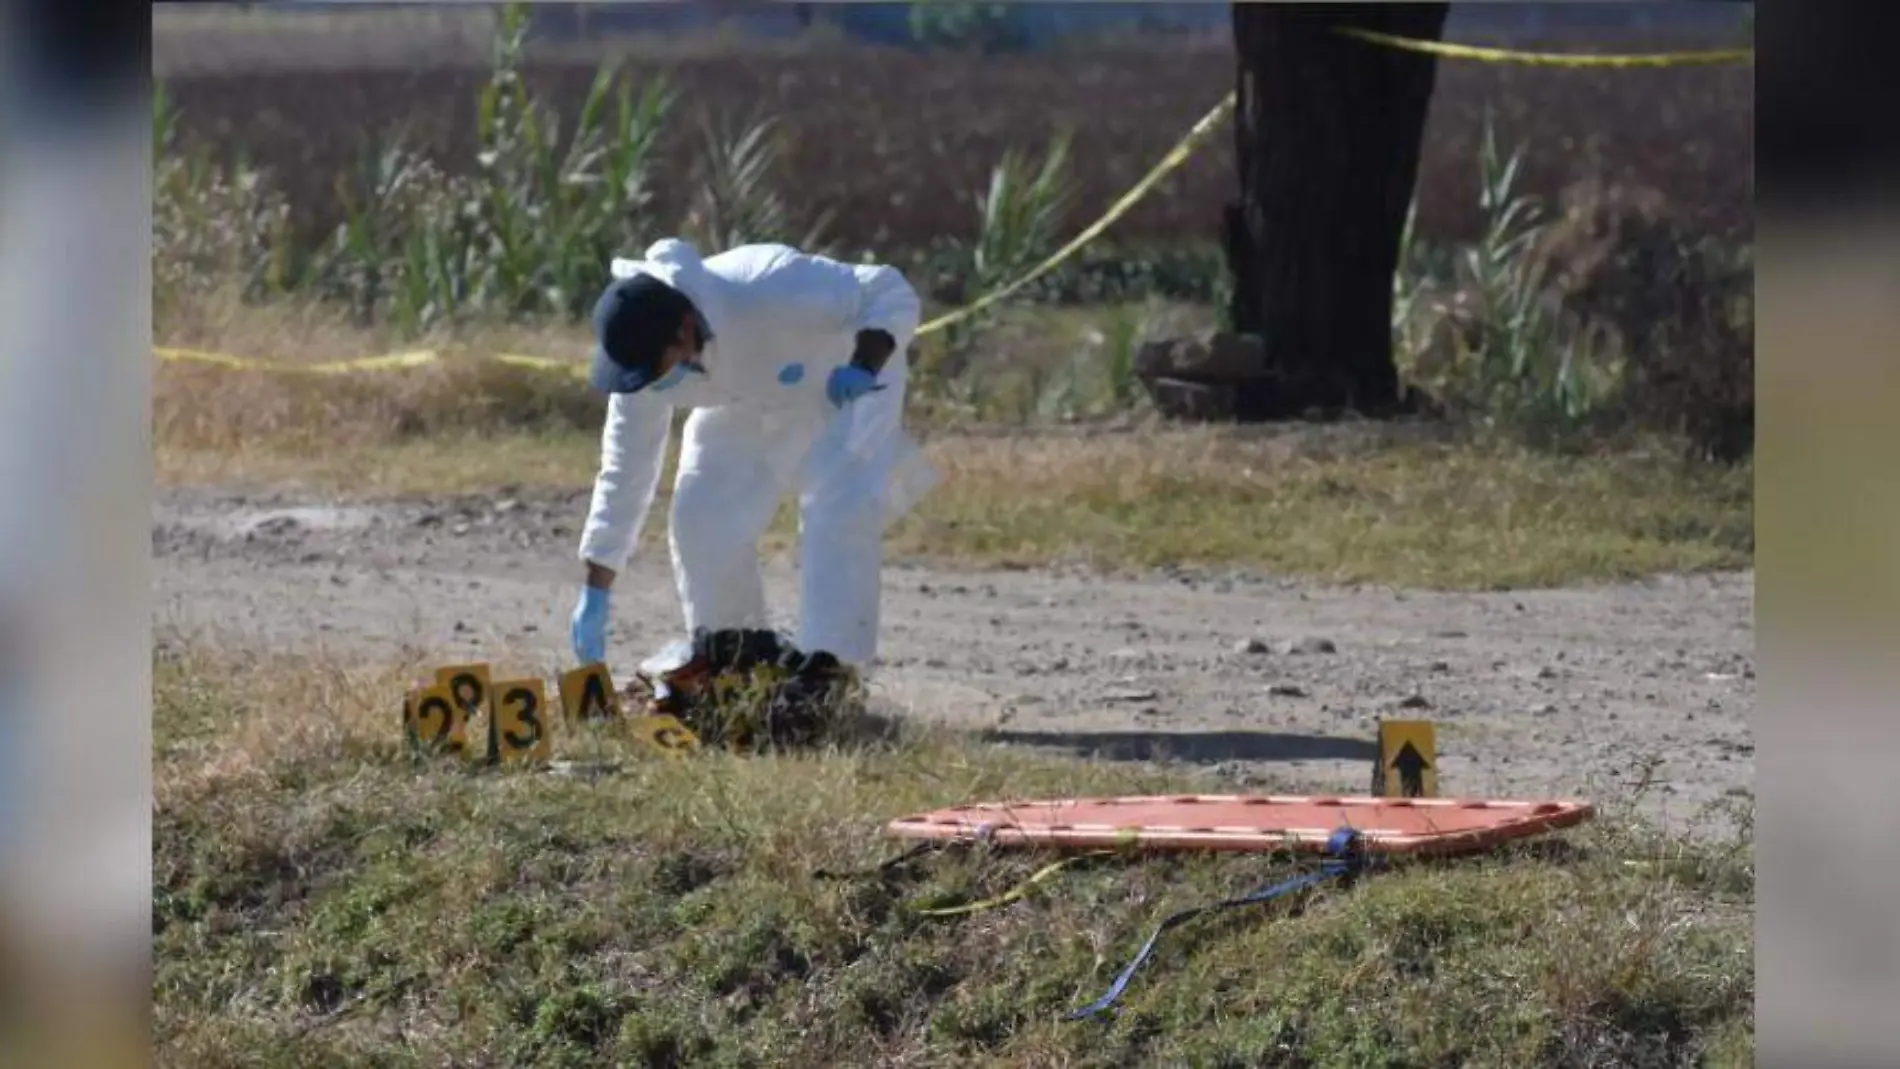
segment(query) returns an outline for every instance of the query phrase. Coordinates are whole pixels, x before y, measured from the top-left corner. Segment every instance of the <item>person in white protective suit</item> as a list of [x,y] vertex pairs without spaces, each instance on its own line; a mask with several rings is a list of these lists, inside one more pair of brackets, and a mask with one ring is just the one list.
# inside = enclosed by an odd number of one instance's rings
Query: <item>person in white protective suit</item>
[[617,259],[594,314],[593,388],[609,396],[600,463],[578,552],[586,573],[571,622],[574,651],[583,664],[604,661],[611,586],[636,546],[655,495],[676,407],[692,410],[685,424],[668,525],[672,564],[688,636],[731,635],[769,630],[757,544],[786,492],[800,490],[800,620],[793,644],[804,656],[797,673],[829,682],[866,676],[878,645],[883,530],[935,482],[936,474],[902,426],[910,344],[920,321],[921,300],[900,271],[888,265],[852,265],[778,244],[744,245],[705,259],[687,241],[666,238],[651,246],[640,260]]

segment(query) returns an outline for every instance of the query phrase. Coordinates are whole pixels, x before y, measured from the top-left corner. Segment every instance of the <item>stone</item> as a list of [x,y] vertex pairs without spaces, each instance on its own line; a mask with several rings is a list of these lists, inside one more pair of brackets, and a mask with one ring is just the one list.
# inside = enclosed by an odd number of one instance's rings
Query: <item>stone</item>
[[1238,407],[1238,391],[1231,386],[1202,384],[1171,378],[1157,378],[1143,382],[1158,411],[1166,418],[1190,421],[1225,421],[1233,419]]
[[1264,378],[1268,372],[1264,343],[1258,337],[1210,330],[1186,337],[1150,341],[1137,349],[1133,370],[1136,376],[1146,382],[1174,379],[1197,384],[1234,386]]
[[1331,654],[1338,652],[1334,641],[1321,637],[1309,636],[1285,644],[1284,652],[1288,654],[1300,655]]

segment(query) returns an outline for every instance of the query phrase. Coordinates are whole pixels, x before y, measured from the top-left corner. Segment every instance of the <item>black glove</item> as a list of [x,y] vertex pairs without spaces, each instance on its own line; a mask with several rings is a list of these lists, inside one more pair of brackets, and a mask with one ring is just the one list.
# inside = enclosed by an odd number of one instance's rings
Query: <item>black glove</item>
[[874,376],[880,374],[895,348],[895,340],[890,333],[877,329],[866,329],[858,332],[855,339],[855,348],[849,364],[868,372]]

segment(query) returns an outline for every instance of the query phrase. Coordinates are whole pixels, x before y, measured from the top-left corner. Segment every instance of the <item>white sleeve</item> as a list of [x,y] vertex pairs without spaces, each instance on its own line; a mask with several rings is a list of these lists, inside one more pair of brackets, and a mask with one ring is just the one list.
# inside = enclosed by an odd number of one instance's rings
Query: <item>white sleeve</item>
[[648,393],[611,395],[602,434],[601,458],[579,547],[579,558],[620,572],[636,547],[656,494],[671,429],[672,407]]
[[823,309],[826,320],[846,327],[852,332],[869,329],[883,330],[892,335],[899,350],[908,346],[921,320],[921,299],[900,270],[889,265],[849,264],[817,254],[796,253],[780,268],[803,305]]
[[889,265],[857,265],[852,269],[864,293],[864,301],[858,329],[879,329],[891,334],[899,351],[904,350],[910,344],[920,323],[922,310],[921,299],[900,270]]

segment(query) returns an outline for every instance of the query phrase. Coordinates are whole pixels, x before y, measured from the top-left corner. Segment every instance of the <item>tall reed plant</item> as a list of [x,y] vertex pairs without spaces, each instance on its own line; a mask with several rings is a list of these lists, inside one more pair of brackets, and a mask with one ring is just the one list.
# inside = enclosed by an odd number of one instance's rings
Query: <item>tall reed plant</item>
[[1567,309],[1551,282],[1551,264],[1541,245],[1551,224],[1546,208],[1537,198],[1515,193],[1523,150],[1502,154],[1488,115],[1481,144],[1479,202],[1485,226],[1475,244],[1455,251],[1430,249],[1415,240],[1410,213],[1401,240],[1400,268],[1394,280],[1393,331],[1402,374],[1453,414],[1483,430],[1545,445],[1567,444],[1596,429],[1617,402],[1623,382],[1623,365],[1601,325]]

